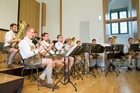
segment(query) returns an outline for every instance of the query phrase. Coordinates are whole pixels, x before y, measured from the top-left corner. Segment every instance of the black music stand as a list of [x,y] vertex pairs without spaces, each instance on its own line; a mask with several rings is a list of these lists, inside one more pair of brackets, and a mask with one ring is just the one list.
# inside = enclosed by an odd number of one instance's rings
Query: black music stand
[[[77,46],[69,55],[69,56],[73,56],[75,61],[77,60],[76,57],[77,56],[82,54],[83,52],[84,54],[84,49],[85,51],[84,47],[80,46]],[[74,73],[74,79],[76,77],[75,74],[76,73],[79,78],[80,76],[83,81],[83,78],[78,72],[75,67],[76,66],[73,66],[74,70],[71,72]]]
[[[117,58],[115,57],[115,53],[122,52],[123,50],[124,45],[120,44],[115,44],[111,46],[106,46],[105,48],[107,53],[108,52],[110,53],[108,54],[112,53],[111,54],[110,56],[109,54],[109,59]],[[120,71],[115,67],[116,66],[112,64],[114,63],[110,62],[108,66],[104,71],[107,70],[105,76],[108,74],[108,70],[109,72],[112,68],[112,72],[113,70],[117,75],[117,77],[119,72],[120,74]],[[118,71],[118,72],[117,73],[117,71]]]
[[93,53],[97,56],[95,57],[96,59],[96,63],[92,68],[92,69],[96,69],[97,71],[98,67],[101,71],[102,73],[102,71],[101,67],[97,64],[98,57],[97,53],[103,53],[105,49],[105,47],[104,47],[99,44],[96,44],[92,46],[91,54],[92,53]]
[[[92,61],[90,59],[91,50],[92,50],[92,45],[94,45],[92,43],[82,43],[82,46],[84,48],[84,52],[85,52],[89,54],[89,64]],[[89,67],[89,71],[88,70],[87,71],[85,69],[83,73],[85,72],[88,72],[88,74],[90,74],[93,75],[96,78],[96,75],[95,75],[94,69],[92,69],[92,67]],[[90,73],[92,71],[92,73]],[[85,59],[85,58],[84,58]],[[84,60],[85,61],[85,60]]]
[[[130,47],[129,52],[134,52],[136,54],[138,51],[139,53],[139,44],[131,44]],[[129,69],[128,68],[126,72],[130,70],[131,71],[133,69],[140,70],[137,66],[137,59],[136,61],[136,66],[133,68]],[[135,56],[134,54],[133,57]]]
[[[74,54],[72,53],[76,51],[80,48],[77,46],[76,47],[74,46],[75,47],[71,48],[72,49],[68,51],[68,52],[64,57],[64,71],[62,76],[55,85],[52,90],[53,92],[54,90],[56,85],[60,82],[64,85],[68,84],[69,83],[73,84],[72,85],[75,89],[76,92],[77,90],[77,89],[75,85],[74,85],[70,79],[70,75],[71,76],[69,67],[70,63],[70,59],[69,58],[70,54]],[[65,71],[66,67],[65,69],[66,65],[65,67],[66,58],[68,58],[68,75],[66,75]],[[64,78],[64,82],[60,81]],[[70,51],[70,52],[69,53],[69,51]],[[83,79],[83,78],[82,77],[82,79]],[[67,81],[66,82],[66,80],[67,80]]]

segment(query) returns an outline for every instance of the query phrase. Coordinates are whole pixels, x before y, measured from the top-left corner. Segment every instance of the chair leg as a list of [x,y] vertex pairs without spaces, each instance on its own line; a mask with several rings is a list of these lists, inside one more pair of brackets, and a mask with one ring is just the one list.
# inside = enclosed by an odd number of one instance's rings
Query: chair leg
[[23,71],[24,73],[25,68],[23,68],[21,74],[22,77],[23,75]]
[[[36,67],[37,75],[37,79],[38,77],[38,69]],[[38,83],[38,91],[39,89],[39,81]]]
[[32,82],[33,70],[32,68],[31,71],[31,82]]

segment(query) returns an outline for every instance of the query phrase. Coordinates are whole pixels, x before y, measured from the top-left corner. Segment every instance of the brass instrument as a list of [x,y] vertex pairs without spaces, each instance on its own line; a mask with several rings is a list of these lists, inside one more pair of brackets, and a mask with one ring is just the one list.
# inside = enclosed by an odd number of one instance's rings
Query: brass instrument
[[135,44],[140,44],[140,39],[137,39],[135,42]]
[[72,42],[75,42],[77,40],[75,39],[77,38],[73,37],[71,38]]
[[[140,44],[140,39],[137,39],[135,42],[135,44]],[[140,52],[139,53],[138,51],[138,55],[140,55]],[[139,52],[140,50],[140,49],[139,47]]]
[[[135,56],[133,55],[137,54],[132,51],[131,52],[130,50],[129,55]],[[138,39],[137,39],[134,44],[140,44],[140,40]],[[140,52],[139,53],[140,55]]]
[[32,38],[35,39],[38,43],[42,45],[46,52],[51,56],[52,54],[51,55],[50,51],[48,51],[47,46],[46,48],[45,44],[40,41],[35,37]]
[[116,40],[117,36],[112,36],[113,44],[116,44]]
[[[24,35],[24,32],[26,28],[28,25],[25,21],[20,21],[19,24],[19,30],[17,34],[16,35],[15,39],[23,39]],[[12,44],[12,47],[16,48],[17,50],[18,46],[18,42],[16,42]]]

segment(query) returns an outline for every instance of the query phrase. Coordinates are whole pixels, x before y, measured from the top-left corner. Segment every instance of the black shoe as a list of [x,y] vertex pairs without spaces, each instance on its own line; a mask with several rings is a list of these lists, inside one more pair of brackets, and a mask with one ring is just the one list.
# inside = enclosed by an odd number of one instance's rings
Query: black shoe
[[129,70],[132,70],[132,68],[130,67],[126,68]]
[[135,70],[140,71],[140,68],[138,67],[135,68],[137,69]]

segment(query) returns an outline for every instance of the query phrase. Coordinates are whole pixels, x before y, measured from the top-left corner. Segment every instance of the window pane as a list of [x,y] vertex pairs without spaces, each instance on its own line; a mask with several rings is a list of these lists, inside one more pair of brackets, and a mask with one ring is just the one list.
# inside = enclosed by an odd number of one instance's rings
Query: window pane
[[118,28],[118,23],[112,23],[112,34],[118,34],[119,33]]
[[121,11],[119,12],[120,18],[127,18],[126,11]]
[[120,22],[120,33],[127,33],[127,22]]
[[118,13],[116,12],[112,13],[111,14],[111,19],[118,19]]

